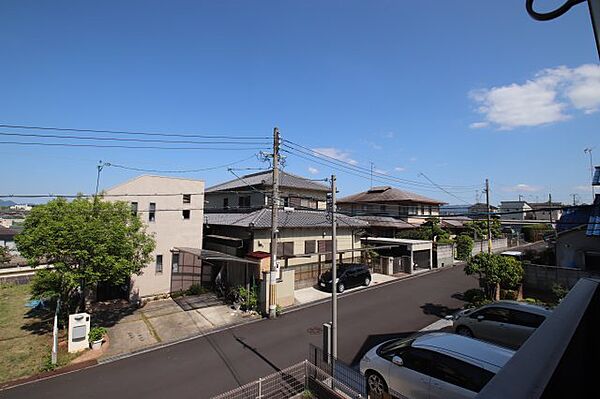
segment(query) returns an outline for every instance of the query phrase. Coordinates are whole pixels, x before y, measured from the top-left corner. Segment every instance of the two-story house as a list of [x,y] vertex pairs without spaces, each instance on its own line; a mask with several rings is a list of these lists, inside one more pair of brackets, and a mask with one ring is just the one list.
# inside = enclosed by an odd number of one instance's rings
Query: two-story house
[[428,216],[439,216],[440,207],[444,202],[407,191],[402,190],[388,186],[382,186],[380,187],[374,187],[368,191],[355,194],[338,199],[337,202],[338,210],[342,213],[352,216],[377,216],[390,217],[403,220],[414,227],[423,223]]
[[499,209],[500,216],[501,220],[524,221],[522,220],[530,219],[530,214],[533,208],[525,201],[501,201]]
[[[272,192],[273,183],[272,170],[251,174],[207,188],[205,193],[206,199],[206,212],[247,212],[263,208],[269,205]],[[327,185],[282,171],[279,175],[279,190],[283,207],[291,207],[299,209],[326,209],[326,197],[330,189]]]
[[[130,203],[132,212],[138,215],[146,226],[146,231],[154,236],[156,244],[151,263],[144,267],[141,274],[132,276],[128,290],[130,299],[138,299],[171,293],[173,273],[178,273],[178,256],[176,248],[181,247],[202,248],[204,216],[204,182],[200,180],[144,175],[113,187],[104,192],[105,199],[111,201],[126,201]],[[98,288],[98,298],[109,294],[115,291],[109,287],[99,287]],[[190,278],[189,282],[200,281],[200,275],[196,279]]]

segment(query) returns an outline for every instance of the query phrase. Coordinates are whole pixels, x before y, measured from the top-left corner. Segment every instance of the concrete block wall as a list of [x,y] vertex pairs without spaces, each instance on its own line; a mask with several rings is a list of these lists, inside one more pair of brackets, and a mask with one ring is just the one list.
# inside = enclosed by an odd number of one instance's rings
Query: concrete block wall
[[438,244],[436,253],[437,257],[437,267],[442,267],[452,265],[454,261],[454,244]]
[[[487,240],[483,240],[479,241],[475,241],[472,252],[472,257],[479,253],[483,252],[487,252],[488,244]],[[498,239],[492,239],[492,247],[494,251],[500,250],[508,248],[508,238],[500,238]]]
[[580,269],[568,268],[527,263],[523,264],[525,274],[523,284],[525,288],[549,292],[551,292],[553,285],[557,283],[568,289],[572,288],[580,278],[591,277],[591,273]]

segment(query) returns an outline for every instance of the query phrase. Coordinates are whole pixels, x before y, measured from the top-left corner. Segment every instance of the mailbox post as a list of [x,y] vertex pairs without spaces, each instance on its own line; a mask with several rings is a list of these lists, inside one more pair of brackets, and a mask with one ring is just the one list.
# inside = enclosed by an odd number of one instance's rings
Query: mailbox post
[[81,313],[77,314],[73,314],[69,315],[68,345],[68,349],[69,353],[77,352],[89,348],[88,337],[90,329],[90,315],[86,313]]

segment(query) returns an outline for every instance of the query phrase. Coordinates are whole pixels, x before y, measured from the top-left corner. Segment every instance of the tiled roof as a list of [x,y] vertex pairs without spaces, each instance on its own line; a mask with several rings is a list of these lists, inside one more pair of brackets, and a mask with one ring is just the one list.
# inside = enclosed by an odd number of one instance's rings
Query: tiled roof
[[600,194],[597,194],[594,202],[592,205],[588,205],[565,209],[561,217],[557,223],[556,231],[560,233],[571,230],[577,227],[585,226],[586,230],[586,235],[591,236],[600,236]]
[[372,203],[395,202],[414,202],[438,205],[445,204],[443,201],[433,199],[414,193],[387,186],[382,186],[380,187],[374,187],[370,190],[342,198],[337,200],[337,203]]
[[396,219],[392,217],[380,216],[355,216],[359,219],[368,223],[372,227],[390,227],[400,229],[409,229],[413,228],[418,227],[413,224],[408,223],[402,220]]
[[[231,213],[209,213],[205,214],[206,224],[242,227],[252,227],[258,229],[271,228],[271,209],[261,209],[247,214]],[[292,210],[294,211],[279,210],[278,217],[279,226],[283,228],[295,228],[326,227],[332,225],[326,213],[322,211]],[[367,227],[368,223],[358,219],[340,214],[336,214],[339,228],[348,227]]]
[[[272,173],[270,170],[244,176],[240,179],[236,179],[210,187],[205,190],[206,193],[221,191],[225,190],[248,189],[248,186],[256,187],[257,186],[272,186]],[[296,188],[316,191],[329,192],[330,188],[323,184],[295,175],[281,171],[279,177],[279,183],[280,187]]]
[[21,228],[15,228],[13,227],[7,228],[3,226],[0,226],[0,239],[7,240],[11,240],[13,239],[15,235],[19,234],[22,230]]

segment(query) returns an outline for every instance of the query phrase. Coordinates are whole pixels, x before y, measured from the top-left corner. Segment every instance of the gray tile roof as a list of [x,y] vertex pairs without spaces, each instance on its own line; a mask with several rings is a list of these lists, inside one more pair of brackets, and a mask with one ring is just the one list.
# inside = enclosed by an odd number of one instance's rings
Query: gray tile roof
[[405,221],[391,217],[381,216],[356,216],[356,218],[366,222],[372,227],[390,227],[400,229],[410,229],[420,227],[413,224],[408,223]]
[[[251,227],[258,229],[263,229],[270,228],[271,224],[271,209],[262,209],[247,214],[233,213],[205,213],[206,224],[233,226],[246,228]],[[283,228],[297,228],[326,227],[332,225],[325,211],[317,211],[295,210],[291,211],[279,210],[278,217],[279,225]],[[338,225],[340,228],[349,227],[359,228],[368,226],[367,222],[341,214],[337,214]]]
[[374,187],[367,191],[345,197],[337,200],[337,203],[375,203],[398,202],[413,202],[438,205],[445,204],[443,201],[433,199],[414,193],[408,191],[404,191],[390,186],[382,186],[380,187]]
[[[206,193],[215,192],[226,190],[231,190],[248,189],[248,186],[256,187],[260,186],[265,187],[272,187],[272,171],[270,170],[242,176],[243,181],[240,179],[236,179],[210,187],[205,190]],[[281,187],[295,188],[325,192],[329,192],[330,188],[323,184],[295,175],[281,171],[279,182]]]

